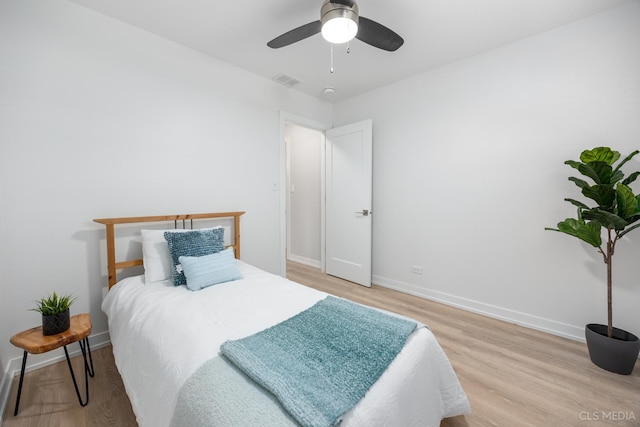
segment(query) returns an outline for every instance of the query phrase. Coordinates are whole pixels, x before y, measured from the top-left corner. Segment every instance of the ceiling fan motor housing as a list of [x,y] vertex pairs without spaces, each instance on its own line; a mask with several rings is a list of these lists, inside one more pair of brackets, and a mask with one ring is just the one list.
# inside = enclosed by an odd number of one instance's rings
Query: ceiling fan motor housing
[[330,20],[336,18],[347,18],[358,24],[359,10],[357,4],[354,2],[344,2],[346,3],[350,3],[350,5],[339,3],[334,3],[329,0],[325,0],[321,8],[321,23],[323,25]]

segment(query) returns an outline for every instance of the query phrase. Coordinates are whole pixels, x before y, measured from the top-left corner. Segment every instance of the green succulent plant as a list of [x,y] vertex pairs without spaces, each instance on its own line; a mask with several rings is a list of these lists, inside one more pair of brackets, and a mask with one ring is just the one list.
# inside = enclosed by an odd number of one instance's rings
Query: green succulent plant
[[58,296],[55,291],[51,295],[45,298],[41,298],[40,300],[36,301],[36,308],[30,310],[39,312],[43,315],[53,315],[61,313],[67,310],[72,305],[76,298],[70,295]]
[[582,240],[597,249],[607,267],[608,336],[613,337],[612,292],[612,260],[618,240],[640,226],[640,195],[635,195],[629,186],[640,175],[638,171],[632,173],[625,179],[621,167],[639,153],[637,149],[615,165],[620,158],[620,153],[607,147],[598,147],[581,152],[580,161],[568,160],[564,162],[594,183],[574,177],[567,178],[580,188],[583,196],[595,202],[596,206],[590,207],[585,203],[569,198],[564,199],[577,207],[577,217],[565,219],[557,224],[557,228],[545,228],[545,229],[564,233]]

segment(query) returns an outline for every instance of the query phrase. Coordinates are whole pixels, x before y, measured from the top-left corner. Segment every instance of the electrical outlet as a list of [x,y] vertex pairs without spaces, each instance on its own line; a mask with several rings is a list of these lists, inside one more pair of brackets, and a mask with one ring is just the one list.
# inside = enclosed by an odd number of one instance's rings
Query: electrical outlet
[[416,265],[412,265],[411,267],[411,271],[412,273],[420,275],[423,274],[423,267],[421,266]]

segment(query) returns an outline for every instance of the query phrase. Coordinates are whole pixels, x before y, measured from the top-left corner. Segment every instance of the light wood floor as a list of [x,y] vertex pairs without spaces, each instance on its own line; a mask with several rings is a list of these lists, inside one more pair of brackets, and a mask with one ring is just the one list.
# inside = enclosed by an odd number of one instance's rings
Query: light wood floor
[[[89,404],[83,408],[79,404],[66,360],[25,374],[18,415],[13,415],[17,394],[19,375],[14,378],[10,395],[2,420],[2,427],[67,427],[104,426],[133,427],[137,424],[122,382],[114,362],[110,345],[99,349],[92,349],[95,376],[89,379]],[[72,357],[72,363],[81,394],[84,400],[84,369],[82,356]],[[72,344],[68,350],[75,350],[79,348],[77,344]],[[63,349],[53,350],[64,355]]]
[[[477,426],[524,426],[547,427],[572,426],[640,426],[640,363],[629,377],[613,374],[596,367],[589,360],[585,344],[568,340],[474,314],[380,287],[365,288],[333,277],[320,274],[316,269],[289,262],[288,277],[303,284],[365,304],[410,316],[429,325],[449,358],[471,403],[473,414],[444,420],[442,427]],[[18,383],[15,378],[3,420],[3,427],[43,426],[136,426],[135,419],[113,360],[110,346],[93,351],[96,374],[90,381],[91,398],[88,407],[80,408],[65,361],[26,374],[19,415],[12,417]],[[81,358],[74,358],[74,369],[81,373]]]

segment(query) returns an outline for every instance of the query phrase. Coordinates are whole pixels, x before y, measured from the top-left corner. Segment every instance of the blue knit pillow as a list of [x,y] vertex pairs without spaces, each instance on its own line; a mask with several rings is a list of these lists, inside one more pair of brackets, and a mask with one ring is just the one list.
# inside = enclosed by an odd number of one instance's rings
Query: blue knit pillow
[[170,251],[172,266],[171,270],[173,283],[177,286],[186,284],[186,279],[179,261],[179,256],[200,256],[212,254],[224,250],[224,228],[219,228],[204,230],[194,230],[186,232],[165,232],[164,236]]
[[222,251],[212,254],[198,257],[186,256],[180,256],[179,260],[187,280],[187,288],[196,291],[206,287],[221,283],[242,279],[241,274],[235,260],[233,248],[231,247]]

